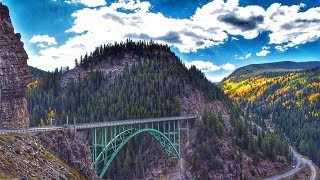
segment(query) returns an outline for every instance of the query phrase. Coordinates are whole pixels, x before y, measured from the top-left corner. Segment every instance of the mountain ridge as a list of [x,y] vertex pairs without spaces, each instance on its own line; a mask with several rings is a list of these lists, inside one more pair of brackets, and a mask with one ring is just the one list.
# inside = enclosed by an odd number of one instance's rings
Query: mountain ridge
[[221,82],[225,81],[227,79],[232,79],[235,81],[240,81],[247,78],[254,76],[258,76],[263,74],[266,73],[284,73],[289,72],[300,71],[309,69],[320,66],[320,61],[309,61],[305,62],[285,61],[282,61],[278,62],[269,63],[255,64],[251,64],[237,69],[233,72],[227,77],[222,80]]

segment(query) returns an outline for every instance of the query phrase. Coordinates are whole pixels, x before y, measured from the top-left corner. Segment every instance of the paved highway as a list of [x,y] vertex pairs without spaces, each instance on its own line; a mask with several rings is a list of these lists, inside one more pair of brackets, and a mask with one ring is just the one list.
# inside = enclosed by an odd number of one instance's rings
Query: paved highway
[[[297,173],[297,172],[303,168],[306,163],[311,169],[311,175],[310,180],[316,180],[317,176],[317,172],[315,167],[311,160],[307,159],[296,151],[291,145],[290,148],[290,149],[294,156],[295,160],[295,165],[293,166],[288,170],[277,175],[264,178],[264,180],[274,180],[285,179],[290,177]],[[252,124],[257,126],[259,130],[259,131],[263,131],[263,130],[260,126],[255,123],[251,121],[248,121]],[[270,127],[268,128],[273,131],[275,131]],[[244,120],[243,116],[241,119]]]
[[[196,119],[196,116],[179,116],[177,117],[171,117],[157,118],[139,119],[121,120],[113,121],[101,122],[89,123],[73,124],[69,124],[70,126],[69,127],[77,129],[77,130],[94,128],[109,127],[124,125],[142,124],[147,123],[155,122],[174,121],[178,120],[179,121],[188,120],[192,120]],[[40,127],[24,129],[14,130],[1,130],[0,128],[0,134],[19,133],[33,133],[49,131],[60,130],[68,128],[68,126],[46,126],[44,127]]]
[[275,180],[288,178],[292,176],[300,170],[307,164],[311,169],[311,175],[310,180],[316,180],[317,176],[317,172],[316,169],[311,160],[305,158],[300,154],[292,147],[290,145],[290,148],[294,156],[296,164],[295,162],[295,164],[292,168],[286,171],[281,174],[280,174],[263,179],[266,180]]

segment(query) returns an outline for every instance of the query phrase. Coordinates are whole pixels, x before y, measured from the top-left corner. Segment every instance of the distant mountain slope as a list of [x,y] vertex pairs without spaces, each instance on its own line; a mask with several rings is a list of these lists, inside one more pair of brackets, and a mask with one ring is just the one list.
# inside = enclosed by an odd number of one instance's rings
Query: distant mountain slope
[[43,74],[49,73],[47,72],[42,70],[31,66],[28,66],[29,70],[29,72],[32,76],[34,78],[38,78],[43,76]]
[[304,70],[313,68],[318,67],[320,66],[320,61],[300,62],[284,61],[282,62],[269,63],[261,64],[253,64],[243,67],[240,68],[234,71],[228,78],[230,80],[236,81],[236,82],[255,76],[263,75],[266,72],[268,76],[275,75],[276,75],[280,73],[291,72]]
[[[231,98],[237,101],[241,106],[249,104],[247,103],[252,103],[260,98],[267,98],[265,93],[269,92],[274,93],[274,95],[284,94],[291,90],[297,90],[300,99],[294,102],[297,104],[302,102],[306,98],[314,100],[317,96],[317,92],[319,91],[318,86],[319,68],[312,67],[314,69],[302,70],[312,65],[316,66],[319,63],[312,62],[308,63],[308,62],[302,64],[303,67],[300,68],[296,66],[297,64],[293,66],[288,65],[287,69],[283,70],[284,69],[280,65],[284,66],[284,62],[280,62],[279,68],[275,68],[277,63],[272,63],[271,69],[267,69],[265,64],[259,65],[250,65],[239,69],[243,69],[240,71],[245,73],[246,69],[258,69],[255,67],[264,67],[262,71],[254,73],[244,74],[240,74],[238,70],[237,70],[228,77],[221,82],[220,85],[225,93]],[[242,76],[242,79],[237,77]],[[298,71],[296,70],[301,69]]]
[[27,88],[29,89],[36,86],[40,83],[40,81],[42,78],[50,75],[50,72],[47,72],[34,67],[28,66],[29,73],[30,73],[32,77],[30,82],[27,84]]
[[[287,68],[283,70],[285,63],[278,63],[272,64],[272,66],[266,65],[254,65],[245,67],[237,71],[224,80],[220,85],[225,93],[237,104],[244,108],[246,111],[259,116],[273,123],[294,142],[301,153],[310,157],[315,163],[320,164],[320,110],[320,67],[312,67],[317,66],[318,62],[307,62],[302,64],[296,63],[289,63]],[[240,76],[238,72],[245,73],[247,68],[252,69],[259,67],[263,67],[263,73],[257,73],[241,74],[241,78],[236,78],[236,76]],[[309,67],[313,69],[301,70]],[[287,72],[288,68],[291,71]],[[295,70],[300,69],[299,72]],[[271,67],[271,69],[266,68]]]

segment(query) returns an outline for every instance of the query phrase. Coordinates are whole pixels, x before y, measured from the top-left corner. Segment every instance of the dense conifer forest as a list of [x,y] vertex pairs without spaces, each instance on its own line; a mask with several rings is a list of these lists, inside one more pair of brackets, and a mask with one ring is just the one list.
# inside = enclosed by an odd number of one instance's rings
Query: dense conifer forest
[[[206,93],[209,99],[221,99],[225,98],[224,94],[220,89],[205,78],[204,74],[193,66],[188,70],[183,64],[170,50],[167,46],[152,43],[127,41],[127,43],[123,43],[98,47],[90,56],[86,56],[78,66],[88,67],[90,62],[95,63],[104,59],[109,60],[110,65],[117,63],[110,60],[114,56],[123,56],[124,54],[133,52],[142,57],[140,61],[134,64],[129,68],[128,64],[125,65],[123,73],[117,76],[110,74],[105,75],[101,72],[97,71],[92,71],[87,77],[79,78],[75,81],[62,88],[59,84],[65,70],[61,69],[57,69],[52,73],[41,72],[42,74],[33,69],[32,74],[36,77],[40,75],[40,83],[33,88],[30,88],[27,95],[29,108],[32,110],[31,115],[31,126],[38,126],[41,118],[48,120],[49,109],[59,116],[60,120],[59,124],[64,124],[67,116],[76,118],[78,122],[88,122],[110,120],[129,118],[139,118],[169,116],[179,115],[179,105],[175,98],[179,94],[186,94],[191,93],[185,90],[185,86],[189,85],[198,89]],[[165,55],[161,56],[160,54],[168,54],[171,56]],[[96,55],[99,51],[102,54]],[[44,108],[48,112],[43,112]]]

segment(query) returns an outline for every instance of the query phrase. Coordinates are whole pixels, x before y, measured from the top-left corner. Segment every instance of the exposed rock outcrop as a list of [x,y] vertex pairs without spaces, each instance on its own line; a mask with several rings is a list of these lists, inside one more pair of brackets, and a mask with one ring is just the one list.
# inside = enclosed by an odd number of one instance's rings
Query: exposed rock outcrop
[[46,133],[42,133],[37,135],[41,143],[46,149],[54,154],[71,167],[75,168],[83,175],[88,179],[94,179],[96,178],[92,167],[91,154],[88,142],[86,133],[76,132],[76,134],[71,131],[54,131]]
[[106,76],[110,76],[111,81],[115,76],[116,76],[122,73],[126,65],[127,64],[129,68],[135,63],[144,59],[136,55],[129,53],[130,54],[126,54],[121,58],[115,58],[112,60],[118,63],[110,64],[106,59],[105,61],[90,63],[89,67],[85,68],[83,66],[79,65],[63,74],[62,78],[61,79],[61,87],[64,87],[73,81],[76,82],[79,78],[83,78],[87,77],[90,72],[95,71],[100,71]]
[[21,36],[19,33],[15,34],[13,26],[12,26],[8,8],[0,3],[0,90],[0,129],[15,129],[24,128],[29,126],[29,121],[27,107],[27,103],[24,96],[25,96],[26,86],[31,78],[28,72],[27,62],[28,56],[26,52],[23,47],[23,43],[21,41]]
[[19,134],[10,134],[8,135],[0,135],[0,179],[19,179],[23,177],[27,179],[76,179],[74,180],[87,179],[80,172],[75,169],[70,167],[56,156],[50,152],[38,141],[36,137],[25,134],[17,135]]

